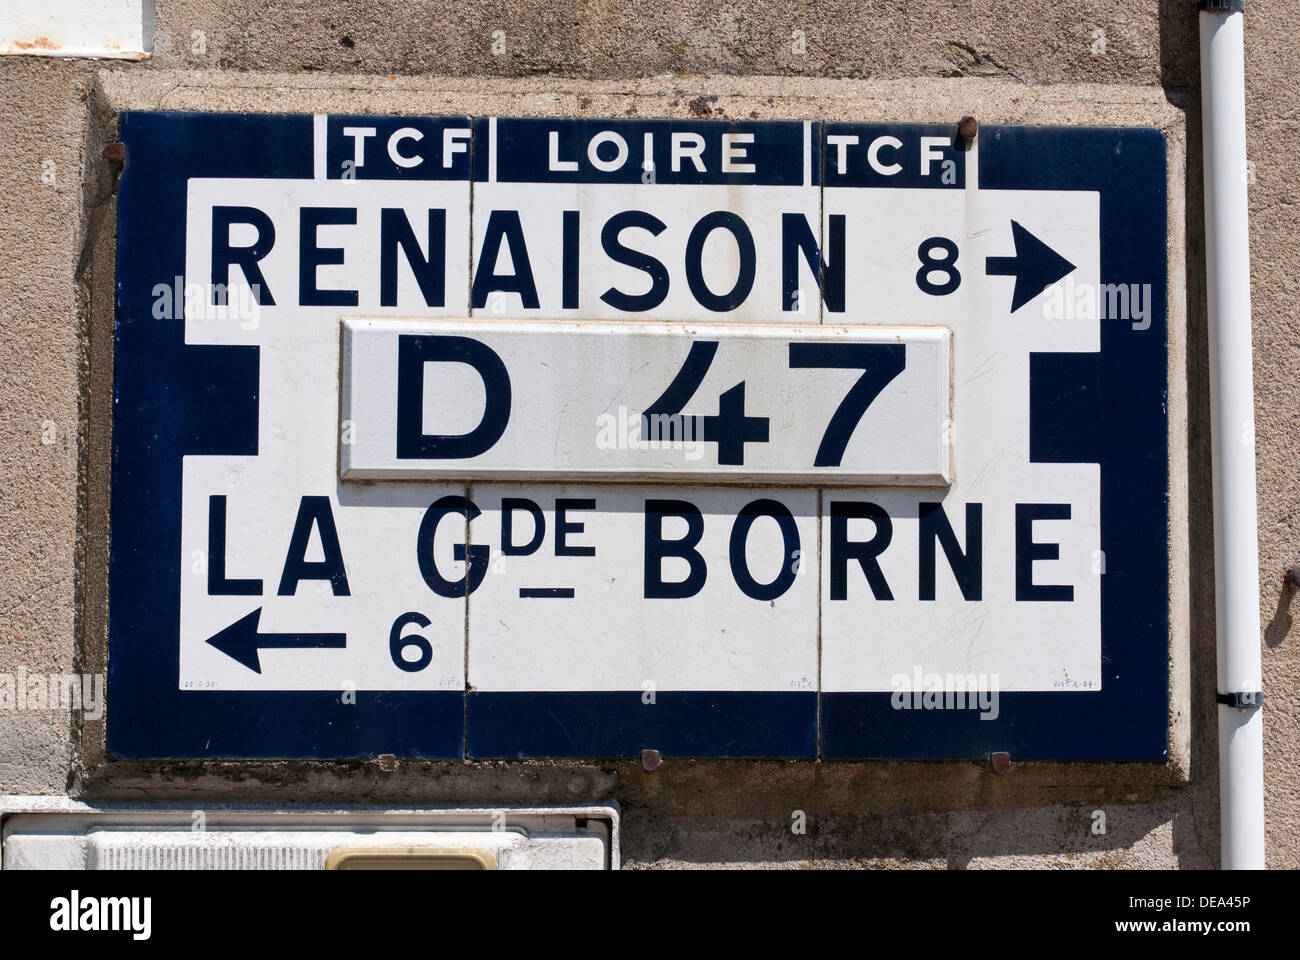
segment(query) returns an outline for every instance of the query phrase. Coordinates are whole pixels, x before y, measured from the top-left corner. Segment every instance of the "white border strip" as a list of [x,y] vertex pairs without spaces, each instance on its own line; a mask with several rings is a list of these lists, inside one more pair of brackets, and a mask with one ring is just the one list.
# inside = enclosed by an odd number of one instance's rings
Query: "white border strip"
[[314,179],[323,180],[327,178],[327,114],[314,114],[313,119],[313,163]]

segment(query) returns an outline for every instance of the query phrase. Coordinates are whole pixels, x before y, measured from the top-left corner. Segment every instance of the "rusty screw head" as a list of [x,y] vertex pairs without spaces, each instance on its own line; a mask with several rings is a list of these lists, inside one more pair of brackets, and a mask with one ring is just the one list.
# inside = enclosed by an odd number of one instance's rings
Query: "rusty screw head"
[[660,751],[653,749],[644,749],[641,753],[641,760],[643,768],[648,772],[652,772],[657,768],[661,761]]
[[978,132],[978,123],[974,117],[967,115],[961,120],[958,126],[958,138],[965,146],[969,146],[976,137]]
[[991,753],[991,762],[994,773],[1000,775],[1006,773],[1009,769],[1011,765],[1011,760],[1009,752],[1003,751]]
[[124,162],[126,153],[124,144],[120,142],[114,142],[109,144],[103,149],[102,154],[104,158],[116,163],[120,163]]

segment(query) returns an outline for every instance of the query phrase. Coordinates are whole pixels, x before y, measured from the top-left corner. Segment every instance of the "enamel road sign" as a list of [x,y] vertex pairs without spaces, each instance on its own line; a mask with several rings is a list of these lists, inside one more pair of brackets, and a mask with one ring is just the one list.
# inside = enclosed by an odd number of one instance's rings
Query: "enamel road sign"
[[1004,749],[1017,758],[1157,760],[1166,756],[1168,699],[1165,141],[1155,129],[984,127],[968,146],[948,127],[917,124],[123,113],[119,214],[109,638],[108,750],[123,757],[628,757],[648,748],[685,756],[966,758]]

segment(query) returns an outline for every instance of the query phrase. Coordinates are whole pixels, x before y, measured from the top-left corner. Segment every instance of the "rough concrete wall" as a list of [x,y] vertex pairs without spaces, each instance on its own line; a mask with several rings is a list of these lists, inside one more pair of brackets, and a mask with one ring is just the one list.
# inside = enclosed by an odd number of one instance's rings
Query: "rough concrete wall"
[[[0,664],[0,671],[13,673],[21,663],[31,671],[62,672],[72,669],[76,620],[75,587],[80,419],[79,406],[85,302],[78,281],[82,235],[82,172],[91,70],[88,64],[11,58],[0,62],[0,96],[12,107],[0,112],[0,156],[4,215],[0,217],[0,439]],[[0,791],[54,793],[65,788],[71,757],[67,715],[5,712],[0,720]]]
[[[89,798],[193,803],[348,799],[382,802],[568,803],[615,798],[623,805],[628,866],[834,864],[1212,866],[1217,862],[1217,746],[1214,736],[1213,569],[1194,0],[700,1],[665,6],[614,0],[384,0],[358,5],[320,4],[316,0],[157,0],[155,56],[144,64],[0,60],[0,115],[5,217],[0,218],[0,669],[72,670],[83,634],[95,669],[96,625],[102,631],[102,520],[90,506],[106,461],[103,326],[111,321],[112,179],[99,155],[99,70],[126,88],[138,77],[160,78],[176,90],[162,105],[190,105],[225,81],[257,86],[260,73],[294,74],[293,87],[317,109],[375,110],[390,83],[417,98],[424,87],[444,91],[423,112],[443,112],[489,86],[473,77],[519,78],[496,84],[496,99],[536,110],[535,91],[565,87],[555,77],[617,80],[674,73],[655,84],[690,95],[664,111],[687,109],[702,95],[716,95],[724,84],[692,75],[783,76],[767,86],[792,104],[813,78],[969,78],[960,82],[977,103],[989,78],[1009,85],[993,99],[1004,114],[1037,95],[1029,84],[1101,83],[1070,89],[1078,107],[1121,122],[1128,101],[1103,85],[1142,85],[1186,113],[1188,609],[1181,612],[1190,649],[1190,764],[1187,769],[1021,764],[1000,778],[978,764],[668,762],[646,774],[637,763],[408,764],[386,774],[373,764],[105,764],[96,755],[97,729],[60,714],[0,714],[0,793],[71,791]],[[1300,558],[1296,483],[1287,468],[1297,460],[1293,293],[1297,0],[1247,1],[1248,136],[1257,181],[1251,188],[1262,611],[1265,629],[1267,831],[1271,866],[1300,866],[1296,717],[1300,667],[1282,565]],[[610,110],[629,84],[605,84],[586,108]],[[287,109],[285,98],[262,82],[257,109]],[[791,811],[809,814],[809,835],[790,834]],[[1107,810],[1108,834],[1089,831],[1092,809]],[[421,75],[461,76],[463,86],[428,80]],[[317,98],[300,92],[325,72]],[[807,52],[796,54],[793,31],[803,31]],[[726,108],[700,99],[693,112]]]
[[[1003,77],[1027,83],[1118,82],[1185,86],[1196,84],[1195,16],[1188,1],[1135,3],[1118,0],[1061,3],[1054,0],[835,0],[696,0],[656,4],[627,0],[400,0],[324,5],[312,0],[159,0],[155,65],[279,71],[302,70],[355,73],[522,76],[541,73],[610,79],[667,73],[895,78],[908,77]],[[1097,28],[1106,31],[1105,54],[1092,54]],[[791,38],[795,29],[804,33],[807,51],[796,53]],[[204,31],[206,53],[193,52],[194,30]],[[492,53],[493,32],[504,31],[504,52]]]

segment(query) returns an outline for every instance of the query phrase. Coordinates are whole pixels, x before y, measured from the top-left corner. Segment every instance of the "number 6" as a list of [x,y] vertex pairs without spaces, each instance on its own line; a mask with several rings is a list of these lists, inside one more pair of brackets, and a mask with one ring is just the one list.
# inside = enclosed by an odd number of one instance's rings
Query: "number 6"
[[[417,672],[427,667],[432,660],[434,651],[429,641],[421,635],[414,633],[402,638],[401,629],[410,624],[415,624],[422,628],[429,627],[431,620],[418,612],[408,612],[401,615],[394,621],[389,638],[390,654],[395,665],[400,669],[407,672]],[[403,657],[403,651],[410,646],[417,647],[421,654],[417,660],[409,661]]]

